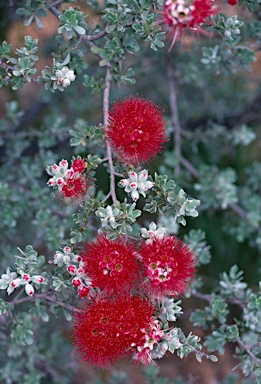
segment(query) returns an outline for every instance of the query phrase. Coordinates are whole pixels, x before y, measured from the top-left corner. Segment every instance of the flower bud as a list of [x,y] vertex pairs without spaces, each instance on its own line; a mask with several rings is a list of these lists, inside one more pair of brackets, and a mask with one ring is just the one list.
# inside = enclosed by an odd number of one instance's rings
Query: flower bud
[[56,77],[60,78],[64,76],[61,70],[56,70],[55,74],[56,76]]
[[81,283],[80,279],[76,278],[75,277],[72,281],[72,285],[75,287],[79,287],[81,284]]
[[34,292],[34,288],[31,284],[27,283],[25,286],[25,291],[27,295],[32,296]]
[[74,265],[70,265],[67,267],[67,271],[71,274],[75,274],[76,268]]
[[137,201],[139,197],[139,192],[135,189],[136,190],[132,190],[131,195],[132,199],[135,201]]
[[67,254],[71,253],[71,248],[69,246],[65,246],[63,249],[63,252]]
[[48,186],[52,186],[56,184],[55,180],[53,179],[55,178],[50,178],[47,183]]
[[22,279],[27,281],[30,280],[30,275],[25,273],[22,275]]
[[68,78],[64,78],[64,80],[62,82],[63,87],[65,87],[65,88],[71,84],[71,82]]
[[21,282],[22,284],[22,279],[21,278],[17,278],[15,279],[11,282],[11,286],[15,288],[19,286],[20,286]]
[[84,298],[85,297],[89,294],[89,290],[86,286],[82,286],[82,287],[78,289],[78,294],[80,298]]
[[57,174],[60,170],[59,166],[56,164],[55,164],[52,166],[52,170],[53,174]]
[[30,279],[35,283],[41,284],[45,279],[40,275],[35,275]]
[[70,261],[70,257],[66,255],[63,257],[63,262],[64,264],[68,264]]
[[68,70],[67,74],[66,72],[66,76],[70,81],[74,81],[76,77],[73,70]]

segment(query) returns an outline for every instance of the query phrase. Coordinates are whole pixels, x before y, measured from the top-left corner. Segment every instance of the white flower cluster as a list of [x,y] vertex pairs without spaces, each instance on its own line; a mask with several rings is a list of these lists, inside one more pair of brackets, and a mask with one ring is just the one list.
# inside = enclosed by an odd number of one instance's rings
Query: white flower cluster
[[67,271],[72,277],[71,284],[78,289],[78,295],[81,297],[85,297],[89,292],[90,288],[92,288],[92,284],[91,281],[84,271],[83,269],[83,265],[81,256],[73,253],[70,247],[67,246],[63,248],[63,251],[57,251],[54,256],[54,263],[61,267],[63,265],[67,265]]
[[149,244],[153,242],[156,239],[161,239],[166,235],[167,229],[168,228],[160,227],[157,230],[157,226],[153,221],[149,226],[149,230],[148,230],[145,228],[141,228],[141,236],[146,239],[145,243]]
[[56,70],[55,74],[58,80],[57,81],[58,84],[63,86],[65,88],[70,85],[72,81],[74,81],[76,77],[73,70],[69,70],[68,67],[64,66],[61,70]]
[[147,180],[148,176],[148,172],[147,170],[143,170],[137,174],[136,172],[132,171],[128,172],[129,178],[127,179],[123,179],[119,182],[119,186],[123,187],[125,192],[130,193],[133,200],[137,201],[140,193],[143,197],[146,197],[146,191],[154,186],[153,182]]
[[58,190],[61,191],[63,186],[66,185],[69,180],[75,180],[80,178],[82,173],[74,171],[73,167],[69,168],[68,169],[68,164],[67,160],[62,159],[59,163],[59,165],[55,164],[52,166],[47,166],[47,173],[52,177],[48,180],[47,185],[50,186],[54,187],[58,187]]
[[78,254],[74,254],[69,246],[65,246],[62,251],[57,251],[54,256],[54,264],[59,265],[57,266],[61,267],[64,265],[68,265],[72,262],[78,262],[82,259],[81,258]]
[[21,286],[24,286],[25,291],[27,295],[32,296],[34,293],[34,288],[33,284],[34,284],[38,285],[43,283],[45,284],[46,282],[43,276],[39,275],[35,275],[31,276],[27,273],[25,273],[21,270],[19,271],[19,275],[15,272],[11,272],[10,269],[7,269],[6,273],[1,275],[0,284],[0,289],[7,289],[7,294],[9,295],[17,288]]

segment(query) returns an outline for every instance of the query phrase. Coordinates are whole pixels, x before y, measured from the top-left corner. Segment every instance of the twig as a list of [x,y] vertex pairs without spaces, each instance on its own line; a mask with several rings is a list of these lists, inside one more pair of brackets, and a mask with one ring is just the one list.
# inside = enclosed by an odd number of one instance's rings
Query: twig
[[[110,70],[110,66],[108,65],[107,64],[105,82],[105,86],[103,98],[103,108],[104,118],[103,122],[104,124],[105,130],[107,129],[109,116],[109,98],[111,75]],[[110,193],[112,200],[114,204],[118,201],[117,200],[115,189],[115,174],[113,162],[112,158],[112,154],[111,147],[108,140],[106,140],[107,157],[108,159],[110,174]]]
[[73,312],[78,313],[79,313],[83,312],[79,309],[69,304],[64,303],[57,300],[49,296],[45,293],[46,294],[35,294],[32,296],[25,297],[21,299],[14,299],[14,300],[9,303],[11,303],[15,305],[21,304],[27,302],[33,301],[37,298],[42,299],[44,299],[58,305],[63,307]]
[[238,345],[246,351],[253,359],[257,364],[261,364],[261,359],[257,358],[252,352],[248,346],[243,343],[241,339],[237,339],[236,341]]
[[175,170],[175,174],[178,175],[180,174],[181,150],[181,132],[182,130],[179,119],[177,103],[177,95],[174,77],[173,69],[171,65],[170,59],[168,56],[167,65],[167,75],[169,84],[170,96],[170,101],[171,119],[174,130],[174,148],[176,159]]

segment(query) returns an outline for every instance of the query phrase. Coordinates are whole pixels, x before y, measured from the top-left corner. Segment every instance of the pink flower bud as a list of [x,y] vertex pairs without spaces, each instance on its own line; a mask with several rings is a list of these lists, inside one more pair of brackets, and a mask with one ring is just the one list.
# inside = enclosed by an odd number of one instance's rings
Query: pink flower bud
[[25,291],[27,295],[32,296],[34,292],[34,288],[31,284],[27,283],[25,286]]
[[78,294],[80,298],[84,298],[85,297],[89,294],[89,290],[86,286],[82,286],[82,287],[78,289]]
[[75,277],[72,281],[72,285],[75,287],[79,287],[81,284],[81,283],[80,279],[76,278]]
[[33,282],[40,284],[44,281],[44,278],[40,275],[35,275],[31,278]]
[[130,186],[132,190],[137,189],[137,183],[136,182],[132,182],[131,181]]
[[84,274],[84,270],[80,268],[78,268],[77,273],[79,275],[80,275]]
[[22,275],[22,279],[28,281],[30,279],[30,275],[25,273],[25,274]]
[[72,178],[74,175],[74,170],[75,169],[72,168],[68,169],[65,173],[66,178]]
[[67,270],[70,274],[74,274],[76,269],[77,268],[73,265],[69,265],[67,268]]
[[63,252],[67,254],[71,253],[71,248],[67,246],[63,248]]
[[54,178],[50,178],[47,183],[48,186],[53,186],[57,183],[55,183]]
[[148,176],[148,174],[147,170],[142,171],[139,175],[139,180],[142,181],[146,181]]
[[56,183],[59,187],[59,185],[64,185],[65,184],[65,180],[61,177],[59,177],[60,178],[57,178]]
[[67,168],[68,167],[68,163],[67,160],[62,159],[59,163],[59,166],[63,168]]
[[126,187],[129,183],[129,180],[127,179],[122,179],[119,183],[122,187]]
[[139,193],[135,188],[133,191],[132,189],[131,196],[134,201],[137,201],[139,197]]
[[15,288],[19,286],[21,284],[22,280],[23,279],[18,278],[16,279],[15,279],[11,282],[11,286]]
[[59,170],[59,166],[56,164],[55,164],[52,166],[52,170],[54,174],[58,173]]

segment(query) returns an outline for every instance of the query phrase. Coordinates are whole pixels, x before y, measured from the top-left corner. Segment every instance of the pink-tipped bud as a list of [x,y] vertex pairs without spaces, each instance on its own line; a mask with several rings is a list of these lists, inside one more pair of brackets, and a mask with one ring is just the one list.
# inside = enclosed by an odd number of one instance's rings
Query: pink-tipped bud
[[72,284],[74,287],[78,287],[82,284],[81,283],[80,279],[76,278],[72,280]]
[[71,274],[75,274],[76,267],[74,265],[70,265],[67,267],[67,271]]
[[18,278],[16,279],[15,279],[11,282],[11,286],[15,288],[19,286],[21,284],[22,280],[23,279]]
[[27,295],[32,296],[34,292],[34,288],[31,284],[27,283],[25,286],[25,291]]
[[62,177],[58,177],[60,178],[57,178],[56,183],[58,186],[64,185],[65,183],[64,179]]
[[82,286],[82,287],[78,289],[78,294],[80,298],[84,298],[85,297],[89,294],[89,290],[86,286]]
[[50,178],[47,183],[48,186],[54,186],[56,183],[54,179],[55,178]]
[[34,283],[36,283],[41,284],[44,280],[44,278],[40,275],[35,275],[31,278]]
[[59,170],[59,166],[56,164],[55,164],[52,166],[52,170],[54,174],[58,172]]
[[63,248],[63,252],[67,254],[71,253],[71,248],[67,246]]
[[82,268],[78,268],[77,273],[79,275],[80,275],[84,274],[84,270]]
[[59,163],[59,166],[65,168],[69,167],[68,166],[68,164],[67,160],[62,159]]
[[22,275],[22,279],[28,281],[30,279],[30,275],[25,273]]

